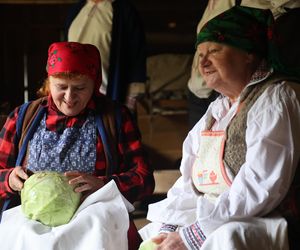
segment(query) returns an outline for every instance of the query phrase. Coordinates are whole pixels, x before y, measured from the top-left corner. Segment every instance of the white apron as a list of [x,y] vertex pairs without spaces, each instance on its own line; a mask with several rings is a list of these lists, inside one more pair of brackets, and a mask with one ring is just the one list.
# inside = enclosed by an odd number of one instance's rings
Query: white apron
[[204,194],[207,198],[213,201],[222,193],[227,190],[231,186],[231,182],[226,172],[223,162],[223,157],[225,142],[225,131],[202,131],[201,134],[201,142],[192,170],[192,177],[193,183],[195,187],[199,192]]

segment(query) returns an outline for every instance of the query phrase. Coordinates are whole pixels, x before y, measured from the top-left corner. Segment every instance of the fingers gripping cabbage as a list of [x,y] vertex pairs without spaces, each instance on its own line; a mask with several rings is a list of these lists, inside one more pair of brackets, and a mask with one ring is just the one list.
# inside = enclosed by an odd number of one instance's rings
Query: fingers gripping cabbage
[[25,181],[24,186],[21,192],[21,209],[27,218],[39,221],[45,225],[53,227],[68,223],[79,206],[81,194],[79,193],[75,193],[72,186],[68,184],[67,178],[62,174],[55,172],[37,172],[31,176]]

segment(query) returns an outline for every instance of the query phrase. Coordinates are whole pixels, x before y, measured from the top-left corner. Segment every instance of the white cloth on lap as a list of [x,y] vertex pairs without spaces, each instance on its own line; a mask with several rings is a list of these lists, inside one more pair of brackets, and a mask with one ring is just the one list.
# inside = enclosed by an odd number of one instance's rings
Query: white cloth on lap
[[287,223],[284,218],[276,217],[270,218],[252,218],[247,221],[235,221],[227,223],[217,229],[214,233],[210,234],[202,246],[200,250],[217,250],[224,249],[229,250],[240,249],[255,250],[259,249],[270,250],[288,250],[289,248],[287,233]]
[[[255,218],[250,218],[249,220],[237,221],[232,221],[224,224],[208,236],[201,248],[201,250],[219,250],[223,249],[230,250],[256,250],[260,249],[269,250],[288,250],[289,248],[287,230],[287,223],[284,218],[273,216],[275,217]],[[162,224],[160,223],[154,222],[146,225],[146,226],[139,230],[139,232],[143,240],[151,239],[158,234]]]
[[129,226],[129,217],[128,212],[131,212],[134,208],[122,195],[119,191],[114,181],[111,181],[96,192],[90,195],[80,206],[70,222],[67,224],[52,228],[35,221],[25,218],[21,210],[21,206],[16,207],[8,210],[3,213],[3,217],[0,226],[0,234],[1,250],[60,250],[72,249],[73,250],[98,250],[102,249],[109,250],[113,250],[117,249],[124,250],[128,249],[127,233]]

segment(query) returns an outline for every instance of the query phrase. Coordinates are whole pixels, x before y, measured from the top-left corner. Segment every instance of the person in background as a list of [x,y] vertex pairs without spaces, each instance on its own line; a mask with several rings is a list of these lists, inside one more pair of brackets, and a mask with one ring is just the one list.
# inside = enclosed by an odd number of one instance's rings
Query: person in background
[[[5,124],[0,133],[0,199],[5,201],[3,210],[13,207],[20,203],[19,191],[22,190],[24,181],[28,178],[30,173],[38,171],[53,171],[65,173],[69,178],[69,184],[76,186],[75,192],[81,192],[86,197],[101,188],[111,180],[114,180],[123,196],[132,203],[152,193],[154,188],[153,171],[148,164],[141,142],[140,134],[131,114],[127,108],[110,100],[99,92],[101,81],[101,64],[99,50],[93,45],[74,42],[58,42],[50,45],[48,52],[47,70],[48,76],[39,92],[43,97],[31,102],[24,114],[22,107],[18,107],[9,115]],[[128,232],[129,242],[129,249],[136,249],[139,241],[137,230],[132,222]]]
[[289,10],[300,7],[300,2],[297,0],[279,0],[281,1],[275,0],[209,0],[206,8],[200,21],[199,26],[199,30],[210,20],[216,16],[233,7],[237,5],[248,7],[263,9],[270,9],[275,19],[288,12]]
[[271,11],[241,6],[234,6],[208,21],[199,32],[196,43],[199,56],[198,69],[207,85],[221,94],[209,107],[206,113],[189,133],[183,144],[183,154],[180,169],[182,175],[169,190],[166,199],[149,205],[147,219],[152,222],[139,231],[144,240],[150,239],[156,243],[159,250],[207,249],[290,249],[299,249],[300,210],[299,201],[300,123],[300,108],[299,99],[300,91],[299,78],[284,67],[278,55],[273,30],[274,19]]
[[[208,87],[200,74],[198,70],[198,50],[196,50],[194,56],[191,72],[191,76],[188,82],[188,99],[189,121],[189,127],[192,128],[199,120],[205,113],[210,103],[218,97],[218,93],[212,89]],[[300,8],[300,1],[296,0],[270,1],[244,0],[240,1],[232,0],[209,0],[206,8],[198,24],[197,29],[197,34],[206,22],[222,12],[232,7],[239,2],[240,6],[245,6],[271,10],[273,14],[275,19],[295,8]],[[293,57],[293,55],[290,55],[285,58]]]
[[146,49],[144,29],[138,13],[132,4],[126,0],[81,0],[71,8],[66,22],[65,35],[68,41],[73,41],[93,44],[99,49],[102,59],[102,67],[103,81],[99,91],[112,99],[124,103],[134,114],[136,110],[136,98],[145,92],[146,72]]

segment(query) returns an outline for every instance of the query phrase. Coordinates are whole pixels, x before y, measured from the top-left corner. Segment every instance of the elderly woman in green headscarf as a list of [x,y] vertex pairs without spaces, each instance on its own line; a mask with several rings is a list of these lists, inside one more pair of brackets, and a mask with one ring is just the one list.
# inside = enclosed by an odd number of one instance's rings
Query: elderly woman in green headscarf
[[171,188],[166,199],[150,205],[147,218],[151,223],[140,230],[143,240],[149,239],[156,244],[157,249],[288,249],[287,227],[289,227],[289,237],[294,245],[292,234],[299,222],[296,195],[299,184],[298,171],[300,152],[299,130],[300,124],[300,107],[293,75],[287,75],[277,56],[273,28],[273,17],[270,11],[245,7],[235,6],[206,23],[197,37],[197,49],[199,53],[198,68],[208,86],[219,92],[220,96],[210,105],[205,115],[189,133],[183,144],[183,155],[180,170],[182,175]]

